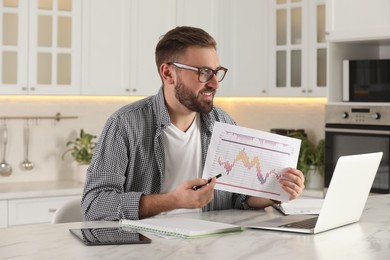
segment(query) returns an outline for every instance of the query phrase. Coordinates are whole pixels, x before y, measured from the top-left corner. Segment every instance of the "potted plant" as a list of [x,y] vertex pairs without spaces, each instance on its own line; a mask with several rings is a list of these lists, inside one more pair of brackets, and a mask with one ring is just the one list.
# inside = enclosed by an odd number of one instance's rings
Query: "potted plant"
[[66,142],[66,146],[70,148],[63,153],[62,158],[64,159],[65,155],[70,152],[70,153],[73,158],[77,163],[77,168],[76,179],[82,182],[86,181],[85,180],[85,174],[88,167],[92,159],[93,154],[97,143],[93,140],[97,137],[96,136],[88,133],[81,129],[80,134],[75,140]]
[[289,134],[290,137],[297,138],[301,140],[300,154],[299,155],[297,168],[302,171],[305,177],[305,186],[309,189],[322,189],[324,184],[324,179],[323,181],[324,173],[324,167],[325,163],[324,159],[325,149],[325,142],[323,138],[315,145],[308,139],[307,135],[299,132],[293,132]]

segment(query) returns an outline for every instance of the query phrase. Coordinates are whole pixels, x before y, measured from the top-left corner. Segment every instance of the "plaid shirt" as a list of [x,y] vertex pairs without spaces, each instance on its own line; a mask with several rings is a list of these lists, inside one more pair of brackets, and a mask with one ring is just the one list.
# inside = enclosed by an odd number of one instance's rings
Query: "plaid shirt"
[[[162,87],[157,95],[146,98],[125,106],[118,110],[108,119],[100,137],[90,166],[87,173],[87,178],[81,203],[84,220],[111,220],[130,219],[134,220],[139,218],[139,202],[142,194],[153,194],[160,193],[163,181],[165,165],[164,158],[164,148],[162,138],[162,133],[167,126],[171,124],[169,114],[165,104]],[[210,142],[213,126],[215,121],[235,124],[232,118],[218,107],[214,107],[208,114],[201,114],[201,127],[202,161],[204,167],[207,150]],[[214,200],[204,207],[203,211],[235,208],[239,209],[246,208],[245,196],[222,191],[214,190]]]

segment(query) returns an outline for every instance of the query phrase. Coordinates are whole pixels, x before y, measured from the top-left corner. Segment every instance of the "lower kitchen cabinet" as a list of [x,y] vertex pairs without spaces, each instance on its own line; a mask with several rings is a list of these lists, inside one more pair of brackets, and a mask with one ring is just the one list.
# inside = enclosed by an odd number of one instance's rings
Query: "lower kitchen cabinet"
[[7,201],[0,201],[0,228],[7,227],[8,223],[7,222],[8,216],[7,211],[8,213],[7,205]]
[[58,208],[64,203],[70,200],[78,198],[81,200],[81,195],[74,195],[70,196],[60,196],[46,197],[32,198],[18,199],[0,200],[0,227],[6,227],[20,225],[30,224],[45,223],[49,223],[53,215]]

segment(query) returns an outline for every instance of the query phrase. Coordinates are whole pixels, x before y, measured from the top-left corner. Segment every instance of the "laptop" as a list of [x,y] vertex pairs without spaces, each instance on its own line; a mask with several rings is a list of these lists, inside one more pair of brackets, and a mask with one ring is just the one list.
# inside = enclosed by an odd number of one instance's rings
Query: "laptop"
[[325,198],[319,215],[290,215],[263,221],[254,225],[247,226],[247,228],[262,229],[293,232],[315,234],[349,224],[358,222],[361,216],[376,174],[383,154],[381,151],[376,153],[372,153],[342,156],[338,160]]

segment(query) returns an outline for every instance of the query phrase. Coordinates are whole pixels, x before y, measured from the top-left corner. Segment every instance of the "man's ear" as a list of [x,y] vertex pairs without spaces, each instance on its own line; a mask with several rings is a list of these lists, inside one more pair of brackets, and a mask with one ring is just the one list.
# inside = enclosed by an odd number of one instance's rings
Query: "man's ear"
[[172,67],[165,63],[163,63],[160,67],[160,74],[164,82],[171,85],[174,84],[175,81],[174,76],[175,78],[175,72],[174,72]]

